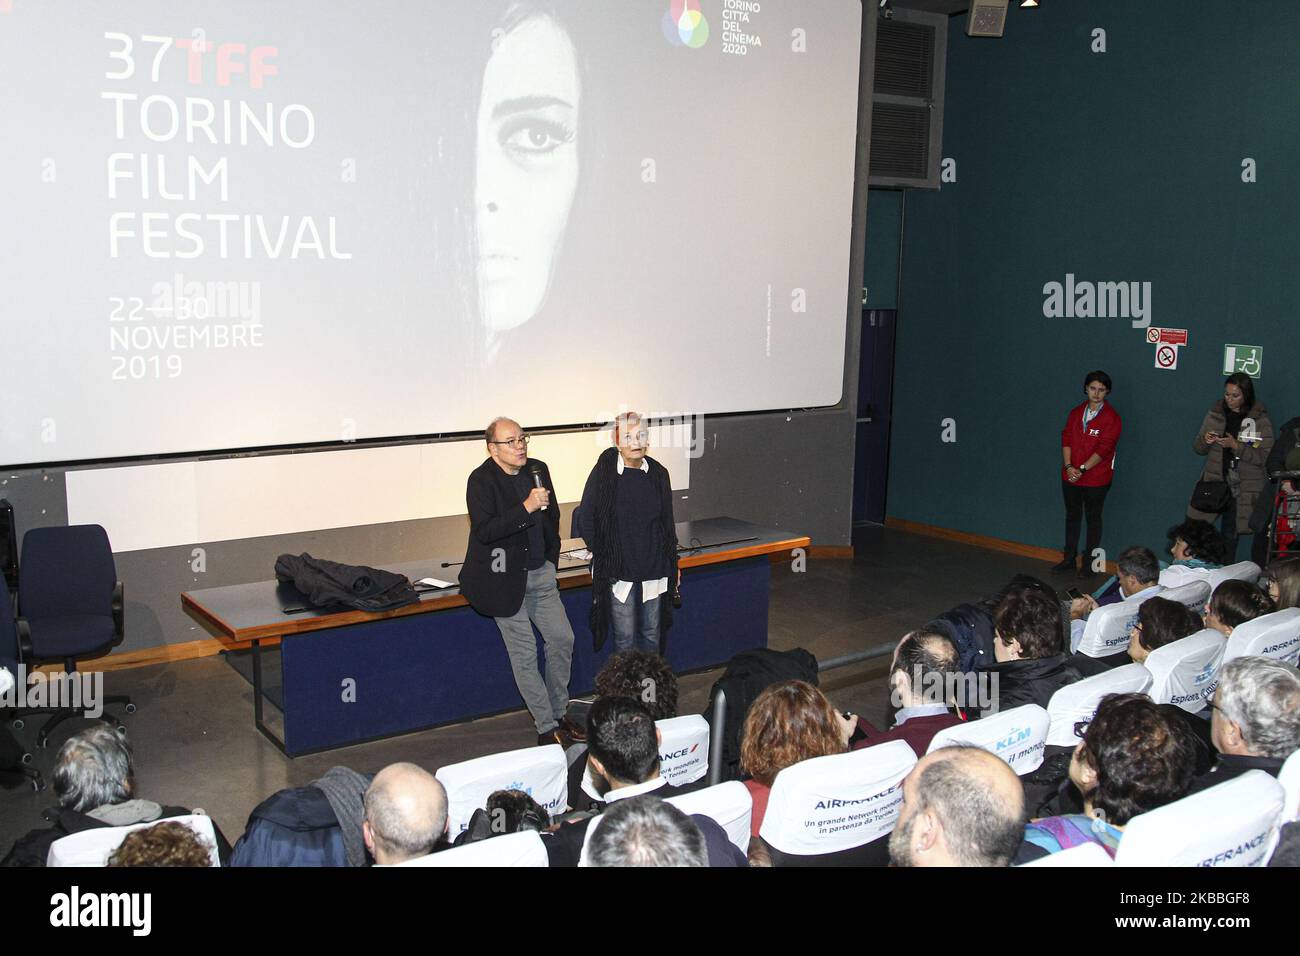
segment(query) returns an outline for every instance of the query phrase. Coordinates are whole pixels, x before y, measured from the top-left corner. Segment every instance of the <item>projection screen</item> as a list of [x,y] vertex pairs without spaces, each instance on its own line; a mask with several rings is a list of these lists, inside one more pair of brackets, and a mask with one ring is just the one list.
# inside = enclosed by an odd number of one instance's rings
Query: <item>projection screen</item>
[[846,321],[862,5],[860,0],[335,0],[143,0],[127,3],[0,0],[0,89],[5,131],[0,157],[0,316],[7,387],[0,405],[0,465],[77,461],[474,431],[507,412],[531,426],[603,422],[630,402],[649,415],[700,414],[832,405],[840,400]]

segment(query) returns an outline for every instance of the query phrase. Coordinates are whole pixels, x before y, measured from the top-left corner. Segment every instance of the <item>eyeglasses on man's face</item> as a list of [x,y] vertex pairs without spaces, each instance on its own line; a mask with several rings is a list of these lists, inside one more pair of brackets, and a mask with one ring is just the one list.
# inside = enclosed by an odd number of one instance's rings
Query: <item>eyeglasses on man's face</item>
[[527,433],[513,438],[489,442],[489,444],[504,445],[517,450],[526,448],[530,441],[530,437]]

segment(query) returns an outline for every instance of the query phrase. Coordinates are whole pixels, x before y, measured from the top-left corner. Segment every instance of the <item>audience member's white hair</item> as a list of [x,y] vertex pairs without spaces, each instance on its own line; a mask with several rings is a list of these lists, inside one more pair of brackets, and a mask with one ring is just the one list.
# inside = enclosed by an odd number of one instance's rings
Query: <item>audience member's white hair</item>
[[1224,717],[1239,726],[1246,746],[1257,755],[1283,760],[1300,748],[1300,670],[1285,662],[1260,656],[1239,657],[1224,665],[1219,675],[1217,705]]

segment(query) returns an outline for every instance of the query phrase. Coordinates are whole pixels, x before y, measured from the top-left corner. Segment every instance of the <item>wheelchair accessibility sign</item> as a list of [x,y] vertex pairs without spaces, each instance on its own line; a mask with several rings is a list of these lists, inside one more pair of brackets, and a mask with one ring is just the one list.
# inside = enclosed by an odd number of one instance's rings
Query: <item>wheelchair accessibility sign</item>
[[1228,375],[1236,373],[1243,373],[1253,378],[1259,378],[1261,374],[1263,350],[1262,346],[1238,344],[1226,344],[1224,353],[1223,374]]

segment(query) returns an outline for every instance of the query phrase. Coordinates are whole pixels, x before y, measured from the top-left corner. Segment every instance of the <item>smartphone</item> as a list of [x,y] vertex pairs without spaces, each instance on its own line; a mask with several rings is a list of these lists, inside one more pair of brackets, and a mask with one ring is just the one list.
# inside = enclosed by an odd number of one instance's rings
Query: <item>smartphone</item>
[[1076,587],[1070,587],[1066,589],[1067,595],[1072,599],[1079,599],[1083,597],[1082,593]]

